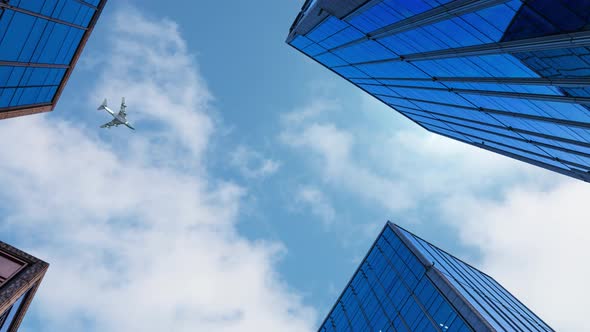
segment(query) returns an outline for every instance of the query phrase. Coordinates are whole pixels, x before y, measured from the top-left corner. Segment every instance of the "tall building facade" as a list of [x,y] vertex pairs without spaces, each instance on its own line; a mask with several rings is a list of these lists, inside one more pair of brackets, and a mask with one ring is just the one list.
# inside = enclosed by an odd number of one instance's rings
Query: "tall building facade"
[[0,0],[0,119],[52,111],[56,104],[96,23],[107,0]]
[[319,332],[338,331],[368,331],[441,332],[536,331],[555,331],[491,277],[453,256],[398,226],[388,222],[320,327]]
[[590,2],[585,0],[315,0],[306,2],[292,26],[287,43],[380,100],[429,131],[588,182],[590,177]]
[[48,268],[48,264],[3,242],[0,242],[0,332],[16,332],[20,325],[33,298]]

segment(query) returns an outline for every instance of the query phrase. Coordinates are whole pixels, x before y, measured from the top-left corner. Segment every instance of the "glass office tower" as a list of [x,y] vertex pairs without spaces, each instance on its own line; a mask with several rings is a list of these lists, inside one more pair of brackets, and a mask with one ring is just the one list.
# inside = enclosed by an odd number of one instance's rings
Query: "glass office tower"
[[590,3],[586,0],[317,0],[306,2],[291,28],[287,42],[294,47],[404,115],[429,131],[588,182],[590,178]]
[[0,332],[15,332],[17,331],[49,265],[42,261],[3,242],[0,242]]
[[49,111],[53,110],[107,0],[0,0],[0,119],[8,118]]
[[498,331],[554,331],[530,310],[491,277],[455,257],[396,225],[388,222],[319,329],[320,332],[335,331],[374,331],[378,332],[401,331],[477,332]]

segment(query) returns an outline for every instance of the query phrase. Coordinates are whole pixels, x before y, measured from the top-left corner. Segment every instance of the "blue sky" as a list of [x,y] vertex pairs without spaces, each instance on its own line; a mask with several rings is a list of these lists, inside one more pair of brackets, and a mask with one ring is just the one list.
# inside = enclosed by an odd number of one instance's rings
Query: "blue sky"
[[[0,151],[1,208],[5,211],[0,236],[52,264],[25,322],[24,331],[121,331],[132,330],[309,331],[318,326],[387,219],[394,221],[491,274],[557,330],[584,331],[583,305],[590,292],[582,275],[590,271],[583,263],[589,249],[583,236],[590,214],[583,204],[590,193],[587,184],[430,134],[283,43],[301,1],[217,2],[176,1],[173,6],[147,0],[109,2],[54,113],[0,122],[0,138],[13,143]],[[109,117],[95,110],[105,96],[115,106],[123,95],[127,97],[128,114],[138,131],[97,129]]]

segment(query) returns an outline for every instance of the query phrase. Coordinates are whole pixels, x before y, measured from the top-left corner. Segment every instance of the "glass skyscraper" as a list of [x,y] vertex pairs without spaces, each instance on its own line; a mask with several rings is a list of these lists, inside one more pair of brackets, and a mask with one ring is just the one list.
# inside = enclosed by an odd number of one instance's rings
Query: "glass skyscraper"
[[3,242],[0,242],[0,332],[16,332],[18,329],[35,294],[48,268],[48,264]]
[[365,331],[378,332],[401,331],[439,332],[536,331],[555,331],[491,277],[413,234],[394,224],[388,222],[320,327],[319,332],[338,331]]
[[429,131],[588,182],[590,178],[590,3],[586,0],[315,0],[306,2],[292,26],[287,42],[294,47],[404,115]]
[[53,110],[107,0],[0,0],[0,119],[51,111]]

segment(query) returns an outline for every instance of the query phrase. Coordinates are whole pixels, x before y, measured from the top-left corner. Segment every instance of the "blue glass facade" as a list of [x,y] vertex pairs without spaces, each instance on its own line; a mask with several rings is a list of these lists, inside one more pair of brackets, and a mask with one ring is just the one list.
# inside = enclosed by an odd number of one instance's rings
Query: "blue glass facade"
[[288,40],[289,44],[430,131],[485,149],[589,182],[590,174],[590,1],[584,0],[369,0],[316,0],[313,4],[308,1],[292,26]]
[[492,278],[462,261],[394,224],[388,223],[377,239],[340,297],[320,327],[319,332],[336,331],[444,331],[454,332],[473,331],[477,332],[490,331],[554,331]]
[[107,0],[9,0],[0,2],[0,119],[53,110],[61,92]]

